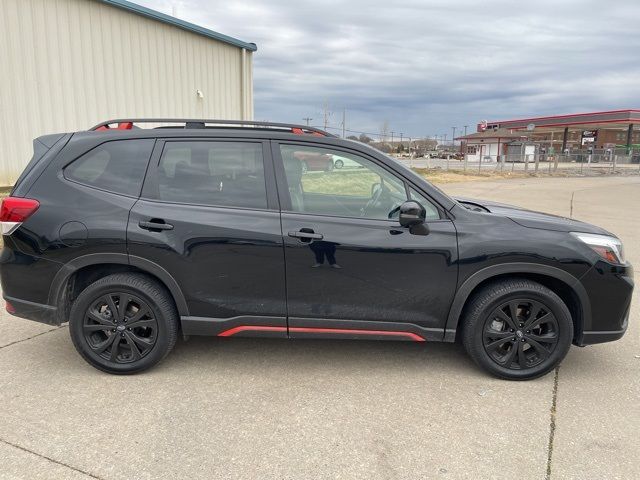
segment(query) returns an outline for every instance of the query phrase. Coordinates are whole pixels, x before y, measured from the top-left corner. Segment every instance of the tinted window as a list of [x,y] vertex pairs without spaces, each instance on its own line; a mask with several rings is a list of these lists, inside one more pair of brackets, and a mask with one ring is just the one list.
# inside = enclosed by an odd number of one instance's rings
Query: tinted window
[[154,143],[154,139],[144,139],[140,140],[129,140],[113,141],[102,144],[88,152],[76,160],[65,169],[64,174],[66,178],[91,186],[118,193],[135,196],[139,194],[147,165]]
[[440,214],[435,206],[421,194],[416,191],[412,188],[410,188],[410,198],[418,202],[425,208],[426,212],[426,220],[436,220],[440,218]]
[[281,150],[293,211],[297,212],[378,219],[394,218],[398,216],[397,207],[407,199],[403,181],[368,159],[355,155],[323,148],[291,145],[282,145]]
[[161,200],[184,203],[195,204],[252,208],[267,208],[262,148],[261,143],[237,142],[166,142],[158,168],[158,195]]

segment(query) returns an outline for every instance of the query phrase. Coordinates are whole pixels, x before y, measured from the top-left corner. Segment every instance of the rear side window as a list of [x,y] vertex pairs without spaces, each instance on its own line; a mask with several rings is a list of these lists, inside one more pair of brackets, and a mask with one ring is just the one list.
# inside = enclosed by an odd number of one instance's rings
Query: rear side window
[[64,174],[65,178],[87,185],[116,193],[134,196],[139,194],[149,158],[154,144],[154,139],[137,139],[135,140],[123,140],[107,142],[96,147],[77,159],[65,168]]
[[267,209],[267,204],[262,147],[262,143],[240,142],[222,142],[199,141],[195,142],[166,142],[158,167],[158,198],[164,201],[205,205]]

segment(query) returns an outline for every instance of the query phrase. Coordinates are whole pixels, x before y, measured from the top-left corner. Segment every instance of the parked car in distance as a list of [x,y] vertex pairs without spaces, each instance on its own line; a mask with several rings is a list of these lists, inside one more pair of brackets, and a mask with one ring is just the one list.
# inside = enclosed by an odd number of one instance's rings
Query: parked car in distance
[[342,156],[336,155],[332,155],[333,159],[333,168],[336,169],[348,168],[346,169],[355,168],[362,168],[361,164],[349,158]]
[[[4,246],[0,258],[0,279],[8,313],[55,326],[68,322],[71,339],[79,354],[94,367],[114,374],[138,373],[160,362],[172,349],[179,335],[248,336],[300,339],[309,338],[400,340],[419,342],[461,342],[475,363],[497,377],[520,380],[540,377],[558,366],[572,344],[580,346],[618,340],[627,330],[634,276],[619,239],[604,229],[578,221],[491,202],[450,197],[399,162],[362,143],[341,139],[320,130],[296,125],[226,120],[108,120],[87,131],[42,136],[35,140],[33,157],[1,206],[0,217]],[[359,171],[321,175],[315,170],[330,170],[338,157],[360,165]],[[169,128],[136,128],[155,123],[170,124]]]
[[313,152],[296,152],[295,156],[298,161],[300,161],[302,170],[305,173],[309,171],[330,171],[334,168],[334,164],[332,155]]

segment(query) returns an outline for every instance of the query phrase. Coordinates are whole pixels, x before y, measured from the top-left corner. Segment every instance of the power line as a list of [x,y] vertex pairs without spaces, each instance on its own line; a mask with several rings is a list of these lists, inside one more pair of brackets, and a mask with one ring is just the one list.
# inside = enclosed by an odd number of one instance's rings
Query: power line
[[[378,133],[348,129],[345,128],[344,131],[348,133],[362,134],[371,137],[383,137],[383,134]],[[326,129],[331,130],[342,131],[342,127],[327,126]],[[424,140],[429,140],[434,141],[433,137],[437,137],[434,135],[428,135],[424,137]],[[323,128],[323,126],[318,126],[314,125],[314,128]]]

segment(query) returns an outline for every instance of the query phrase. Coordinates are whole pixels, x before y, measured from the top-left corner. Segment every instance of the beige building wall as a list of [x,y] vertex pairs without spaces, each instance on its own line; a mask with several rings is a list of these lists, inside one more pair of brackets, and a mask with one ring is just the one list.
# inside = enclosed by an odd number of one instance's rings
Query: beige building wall
[[[32,139],[44,134],[88,129],[102,120],[125,117],[176,117],[238,119],[253,119],[252,52],[93,0],[0,0],[0,185],[10,185],[15,181],[32,155]],[[195,93],[198,89],[204,94],[202,99]]]

